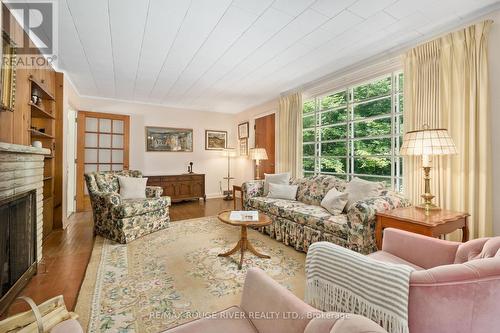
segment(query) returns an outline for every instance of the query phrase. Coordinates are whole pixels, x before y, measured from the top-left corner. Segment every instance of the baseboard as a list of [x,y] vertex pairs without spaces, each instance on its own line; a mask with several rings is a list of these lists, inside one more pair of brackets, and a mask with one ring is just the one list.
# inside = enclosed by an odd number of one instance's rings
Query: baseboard
[[219,193],[211,193],[213,194],[208,194],[206,195],[207,199],[212,199],[221,198],[225,197],[221,194]]

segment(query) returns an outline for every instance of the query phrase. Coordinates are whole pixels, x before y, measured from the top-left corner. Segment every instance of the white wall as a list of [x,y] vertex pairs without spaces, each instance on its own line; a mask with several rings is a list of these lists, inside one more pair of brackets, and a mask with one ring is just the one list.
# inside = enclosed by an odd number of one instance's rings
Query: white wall
[[492,142],[491,146],[492,154],[493,186],[493,212],[494,234],[500,236],[500,10],[488,16],[495,21],[490,32],[489,41],[489,59],[491,111],[492,116],[491,123]]
[[70,107],[67,110],[67,116],[65,119],[66,135],[64,139],[66,143],[66,157],[64,160],[64,168],[66,180],[66,187],[65,185],[66,192],[65,196],[66,202],[64,212],[65,210],[65,219],[69,217],[72,213],[76,212],[76,203],[75,199],[76,195],[76,166],[75,161],[77,152],[76,139],[77,141],[76,122],[77,111]]
[[[185,173],[190,162],[194,163],[193,170],[197,173],[204,173],[206,177],[206,191],[207,197],[220,197],[220,183],[227,174],[227,158],[223,157],[220,151],[211,151],[205,150],[205,130],[222,130],[228,132],[228,146],[236,147],[236,136],[235,115],[229,114],[169,108],[155,105],[134,103],[104,99],[85,98],[76,96],[73,101],[78,110],[130,115],[130,148],[129,165],[130,169],[137,169],[142,171],[144,175],[164,175]],[[145,126],[152,126],[182,128],[192,128],[194,145],[193,152],[145,152]],[[232,168],[234,173],[236,166],[233,162]]]
[[69,136],[76,134],[70,129],[69,122],[69,118],[72,109],[75,109],[71,102],[76,99],[77,94],[69,80],[67,75],[64,75],[63,90],[64,88],[63,101],[63,122],[64,120],[63,130],[63,195],[62,193],[63,228],[68,227],[68,218],[71,212],[73,205],[68,201],[76,194],[71,194],[74,190],[74,177],[70,176],[74,173],[74,156],[76,152],[72,146],[72,141]]

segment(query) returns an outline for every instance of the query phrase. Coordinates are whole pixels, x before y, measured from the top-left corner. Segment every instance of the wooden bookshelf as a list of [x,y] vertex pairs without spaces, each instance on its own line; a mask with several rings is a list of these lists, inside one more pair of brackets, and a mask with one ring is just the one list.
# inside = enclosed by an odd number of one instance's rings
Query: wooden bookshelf
[[40,131],[34,129],[30,129],[32,139],[33,138],[51,139],[54,139],[54,136],[48,134],[44,132],[40,132]]
[[[57,132],[56,127],[64,125],[56,123],[57,112],[56,107],[56,101],[54,97],[55,87],[55,72],[47,69],[31,70],[28,77],[28,84],[29,88],[26,95],[30,116],[29,131],[31,143],[36,140],[42,142],[42,146],[51,150],[51,155],[45,157],[44,162],[43,194],[44,198],[43,217],[43,238],[47,237],[52,231],[54,227],[54,209],[55,175],[57,171],[58,160],[57,162],[55,145]],[[37,104],[33,103],[33,96],[40,100]],[[38,130],[44,128],[44,133]]]
[[31,108],[31,116],[35,118],[44,118],[55,119],[54,115],[52,115],[52,113],[45,110],[39,106],[31,102],[29,104]]
[[53,95],[48,89],[44,81],[39,81],[32,75],[30,75],[29,79],[31,83],[31,91],[37,93],[40,97],[54,101],[55,99]]

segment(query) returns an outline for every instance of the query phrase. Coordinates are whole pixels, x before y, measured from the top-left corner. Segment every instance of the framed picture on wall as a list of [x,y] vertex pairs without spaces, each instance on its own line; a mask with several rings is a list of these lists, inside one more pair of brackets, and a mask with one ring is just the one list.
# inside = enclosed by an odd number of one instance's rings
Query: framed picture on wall
[[146,127],[146,151],[151,152],[193,152],[193,130],[191,129],[170,128],[164,127]]
[[239,140],[239,155],[242,156],[248,156],[248,139],[246,138]]
[[205,149],[208,150],[222,150],[226,148],[227,146],[227,131],[207,130],[205,132]]
[[7,111],[14,112],[14,102],[16,79],[16,62],[14,61],[15,57],[15,44],[7,33],[3,32],[1,36],[2,46],[1,54],[3,62],[0,69],[0,111]]
[[249,122],[245,122],[238,125],[238,139],[247,139],[249,136]]

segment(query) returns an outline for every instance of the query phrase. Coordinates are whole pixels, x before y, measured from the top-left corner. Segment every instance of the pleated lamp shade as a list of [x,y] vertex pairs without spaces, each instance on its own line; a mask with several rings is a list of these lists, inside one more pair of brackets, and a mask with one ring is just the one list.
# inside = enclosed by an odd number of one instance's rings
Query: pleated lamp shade
[[265,148],[251,148],[249,151],[249,153],[250,159],[255,160],[267,160],[268,158]]
[[424,129],[407,132],[404,136],[403,143],[399,153],[404,156],[422,156],[445,155],[452,155],[458,153],[453,140],[446,129]]

